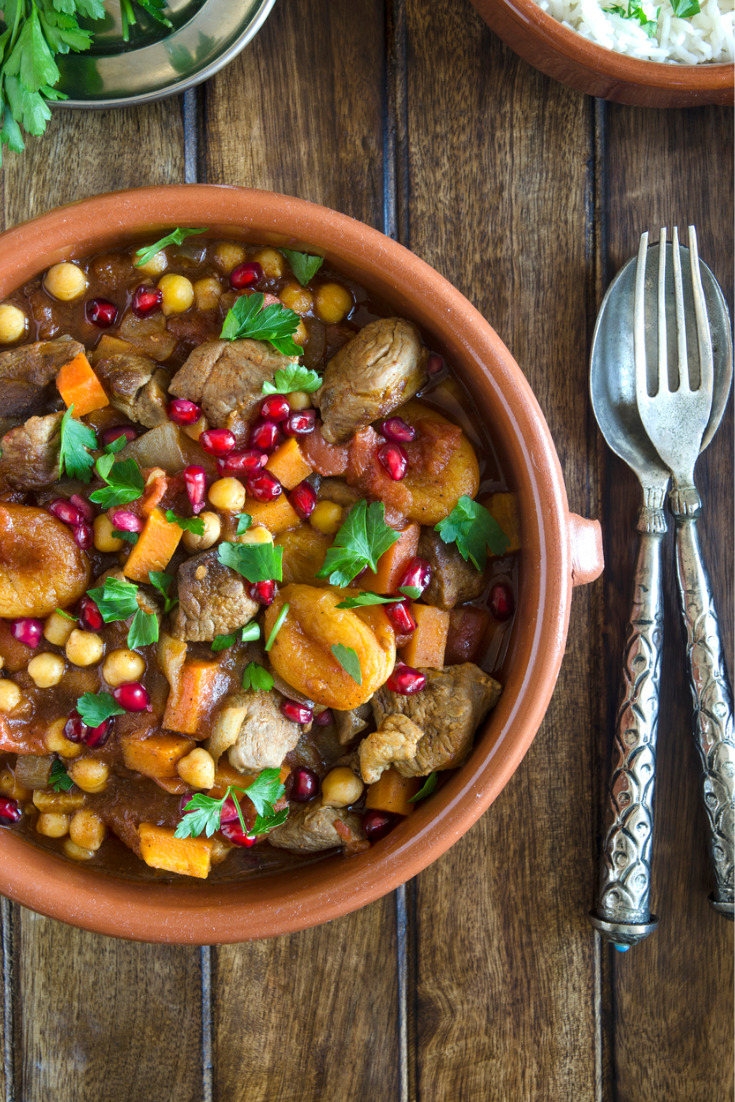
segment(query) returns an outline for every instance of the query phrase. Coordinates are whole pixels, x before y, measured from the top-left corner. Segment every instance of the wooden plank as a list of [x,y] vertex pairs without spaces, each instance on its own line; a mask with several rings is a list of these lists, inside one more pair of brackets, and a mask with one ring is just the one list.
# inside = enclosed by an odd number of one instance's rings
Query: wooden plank
[[[615,1072],[619,1102],[650,1098],[699,1102],[720,1102],[733,1097],[732,926],[708,907],[707,896],[712,887],[698,783],[698,761],[691,738],[691,711],[673,569],[673,544],[671,532],[664,550],[666,598],[653,882],[653,903],[661,924],[649,940],[615,961]],[[696,223],[702,258],[711,266],[732,303],[732,118],[725,109],[660,112],[610,107],[607,119],[608,238],[610,274],[637,250],[639,234],[647,227],[656,233],[661,225]],[[700,528],[704,554],[710,571],[728,652],[732,655],[733,564],[732,459],[732,404],[716,439],[698,463],[696,479],[705,504]],[[619,463],[606,458],[606,518],[609,537],[606,610],[613,656],[621,652],[632,561],[632,538],[621,521],[634,516],[639,499],[636,484]]]
[[[592,732],[596,721],[594,683],[599,622],[594,592],[582,591],[575,595],[568,651],[555,696],[541,730],[520,769],[489,813],[442,859],[419,876],[416,885],[416,1095],[424,1101],[448,1099],[594,1098],[597,1078],[594,940],[586,919],[593,876]],[[586,300],[591,262],[586,247],[591,102],[532,71],[501,46],[467,5],[434,5],[408,0],[406,30],[408,147],[406,151],[409,244],[450,278],[483,312],[510,347],[535,390],[558,445],[573,509],[595,513],[595,458],[589,446],[586,371]]]

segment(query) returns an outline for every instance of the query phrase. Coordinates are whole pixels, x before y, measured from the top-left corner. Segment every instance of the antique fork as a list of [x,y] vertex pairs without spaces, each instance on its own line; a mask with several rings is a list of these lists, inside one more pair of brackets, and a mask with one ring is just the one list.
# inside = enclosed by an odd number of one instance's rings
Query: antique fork
[[[691,273],[690,298],[686,297],[677,227],[673,228],[673,276],[676,330],[676,357],[668,355],[670,316],[667,312],[666,229],[660,230],[657,290],[657,364],[646,359],[645,276],[648,234],[641,237],[636,274],[634,325],[634,345],[636,400],[643,427],[674,481],[668,498],[676,524],[676,561],[680,603],[687,636],[687,653],[694,710],[694,733],[702,764],[704,804],[710,827],[710,850],[716,878],[716,890],[710,898],[715,908],[732,919],[734,899],[733,862],[735,795],[735,743],[732,696],[724,661],[718,621],[709,580],[702,561],[697,525],[702,503],[694,483],[693,471],[712,410],[714,377],[712,340],[701,276],[695,228],[689,227],[689,262]],[[687,340],[687,305],[693,308],[697,350],[690,351]]]

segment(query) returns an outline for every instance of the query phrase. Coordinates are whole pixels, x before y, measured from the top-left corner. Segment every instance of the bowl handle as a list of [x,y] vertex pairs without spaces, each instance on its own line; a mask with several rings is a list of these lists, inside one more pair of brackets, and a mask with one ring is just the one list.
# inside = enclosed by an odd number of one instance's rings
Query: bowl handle
[[593,581],[601,575],[604,567],[601,527],[599,521],[586,519],[574,513],[569,513],[568,524],[573,586],[583,585]]

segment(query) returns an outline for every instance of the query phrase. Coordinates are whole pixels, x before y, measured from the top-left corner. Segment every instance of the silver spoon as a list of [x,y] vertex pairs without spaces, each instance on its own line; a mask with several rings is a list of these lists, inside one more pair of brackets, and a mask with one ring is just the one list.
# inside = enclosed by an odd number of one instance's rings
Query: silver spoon
[[[624,688],[617,717],[596,910],[590,916],[594,926],[621,951],[650,935],[658,920],[650,911],[651,853],[663,613],[661,587],[661,542],[667,526],[663,507],[670,474],[651,444],[641,422],[636,401],[633,318],[637,258],[632,258],[619,272],[606,292],[596,323],[591,356],[590,381],[592,402],[597,422],[610,448],[632,468],[642,485],[643,501],[636,526],[641,536],[635,570],[633,600],[624,655]],[[714,365],[714,389],[711,413],[702,441],[702,451],[712,439],[725,409],[732,376],[732,357],[729,318],[724,296],[709,268],[701,263],[701,276],[712,334]],[[657,262],[658,246],[649,249],[652,265]]]

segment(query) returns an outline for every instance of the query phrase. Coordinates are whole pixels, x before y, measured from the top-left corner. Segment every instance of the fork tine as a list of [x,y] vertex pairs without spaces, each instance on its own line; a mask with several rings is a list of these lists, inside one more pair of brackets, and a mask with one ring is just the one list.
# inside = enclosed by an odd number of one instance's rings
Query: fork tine
[[700,364],[700,387],[712,396],[713,390],[713,351],[706,303],[702,283],[695,226],[691,225],[688,228],[692,283],[692,288],[694,301]]
[[634,356],[636,397],[639,410],[648,398],[647,370],[645,340],[645,280],[648,243],[648,231],[642,234],[640,242],[636,270],[634,308]]
[[678,358],[679,390],[686,393],[690,390],[691,382],[688,365],[685,312],[684,306],[683,287],[678,227],[674,225],[673,232],[673,258],[677,336]]
[[659,237],[659,254],[657,315],[658,333],[658,392],[668,393],[670,389],[668,367],[668,355],[666,317],[666,273],[667,231],[666,227],[661,227]]

